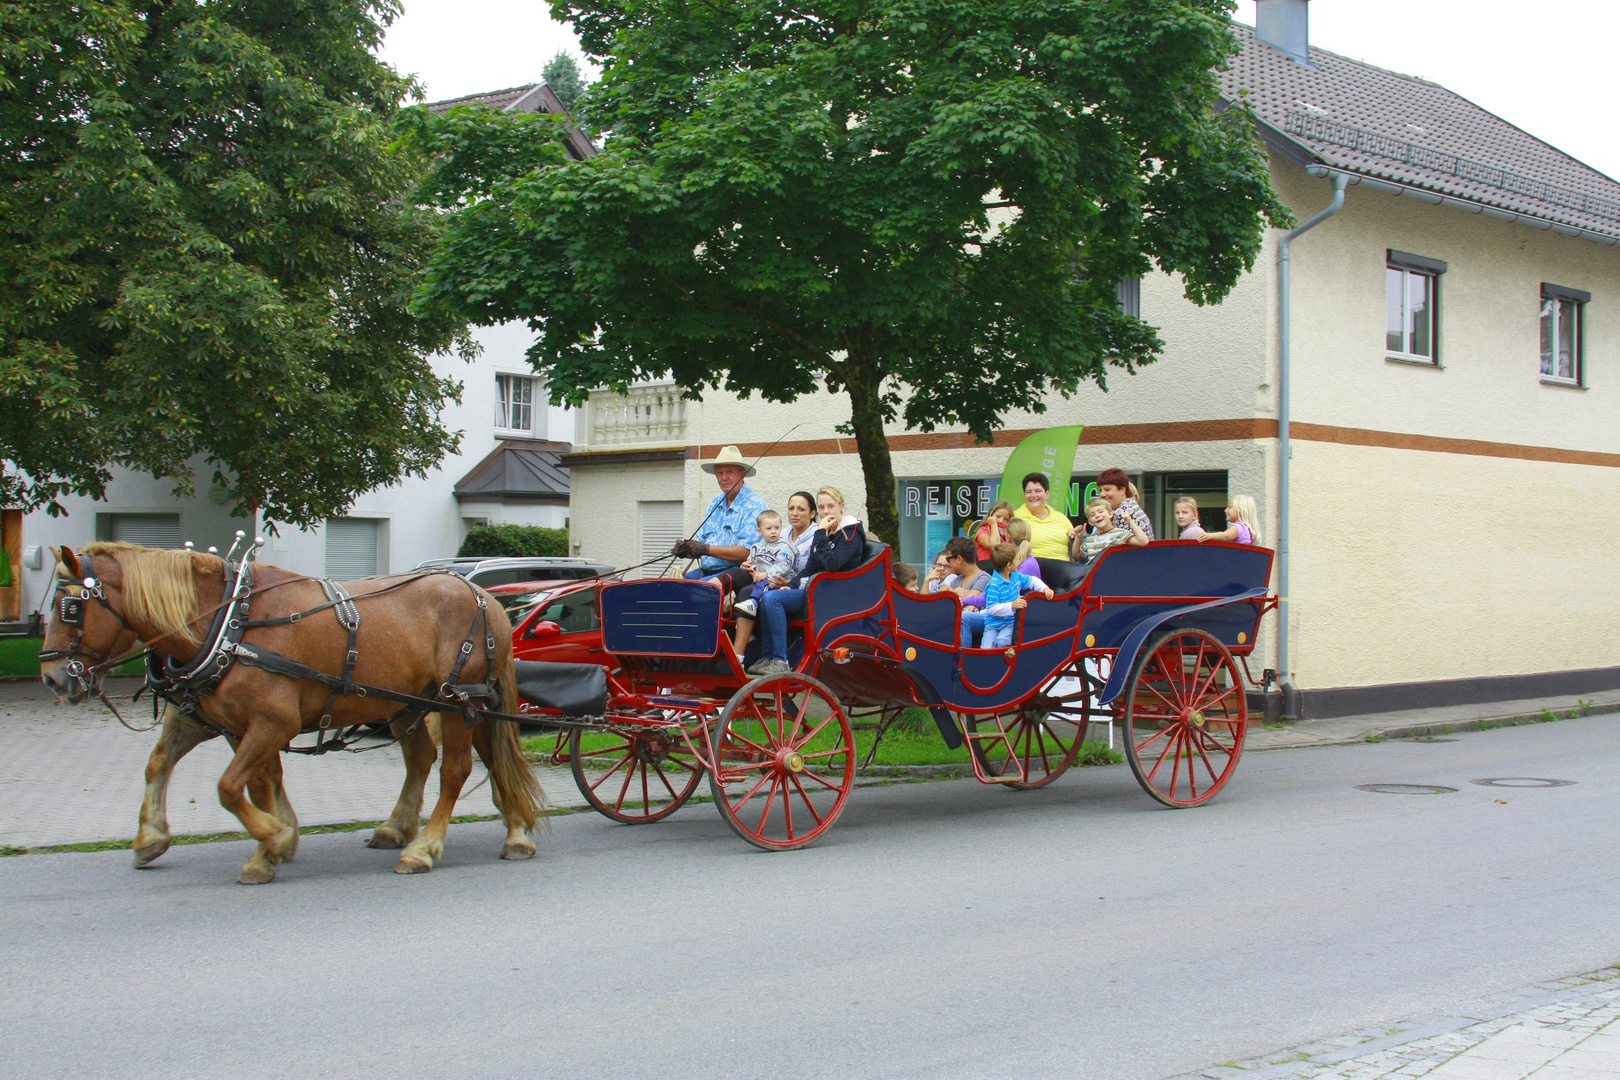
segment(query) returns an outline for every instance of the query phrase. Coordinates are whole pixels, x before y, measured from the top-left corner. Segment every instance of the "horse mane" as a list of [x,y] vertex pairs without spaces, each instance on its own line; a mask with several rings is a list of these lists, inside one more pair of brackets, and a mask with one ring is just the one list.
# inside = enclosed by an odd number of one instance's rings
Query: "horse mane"
[[112,542],[95,542],[83,549],[87,555],[112,557],[123,570],[122,591],[126,617],[148,625],[178,642],[193,646],[201,645],[201,636],[194,624],[199,609],[194,575],[219,576],[224,564],[216,555],[175,549],[151,549],[132,544]]

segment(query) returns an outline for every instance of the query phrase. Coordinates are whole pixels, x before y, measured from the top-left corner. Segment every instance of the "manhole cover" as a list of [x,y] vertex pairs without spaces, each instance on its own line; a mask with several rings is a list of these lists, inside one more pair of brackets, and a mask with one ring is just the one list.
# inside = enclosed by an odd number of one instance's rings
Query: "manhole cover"
[[1421,743],[1450,743],[1460,741],[1454,738],[1426,736],[1412,738],[1410,741]]
[[1520,788],[1545,788],[1567,786],[1574,785],[1575,781],[1556,779],[1525,777],[1500,777],[1476,779],[1471,782],[1482,786],[1495,787]]
[[1455,793],[1458,789],[1446,786],[1421,784],[1382,783],[1374,784],[1357,785],[1358,790],[1380,793],[1417,795],[1434,795],[1448,793]]

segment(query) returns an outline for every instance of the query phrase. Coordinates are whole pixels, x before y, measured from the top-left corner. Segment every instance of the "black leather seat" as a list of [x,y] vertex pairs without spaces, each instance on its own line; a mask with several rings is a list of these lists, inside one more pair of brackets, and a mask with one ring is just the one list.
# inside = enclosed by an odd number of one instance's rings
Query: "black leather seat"
[[1090,569],[1089,564],[1042,558],[1036,558],[1041,571],[1040,576],[1043,582],[1056,593],[1066,593],[1079,586],[1086,578]]
[[864,539],[865,546],[861,566],[869,563],[880,556],[884,551],[888,549],[889,545],[869,538]]

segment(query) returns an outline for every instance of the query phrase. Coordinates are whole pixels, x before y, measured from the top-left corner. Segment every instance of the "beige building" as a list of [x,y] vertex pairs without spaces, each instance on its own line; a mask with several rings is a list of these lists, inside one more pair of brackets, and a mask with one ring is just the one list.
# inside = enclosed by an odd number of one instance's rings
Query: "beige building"
[[[1302,223],[1343,196],[1341,209],[1291,241],[1289,597],[1286,670],[1301,714],[1317,717],[1430,704],[1583,693],[1620,686],[1620,543],[1609,517],[1620,496],[1620,184],[1438,86],[1306,46],[1303,0],[1261,0],[1259,31],[1237,26],[1242,52],[1222,78],[1229,98],[1244,93],[1264,123],[1275,187]],[[921,565],[943,537],[986,508],[1011,447],[1034,428],[1086,424],[1074,469],[1081,481],[1113,466],[1135,475],[1162,537],[1177,493],[1193,493],[1215,521],[1229,492],[1255,496],[1267,546],[1276,546],[1280,520],[1281,231],[1272,233],[1255,268],[1221,305],[1200,309],[1183,299],[1179,282],[1162,274],[1122,285],[1121,298],[1160,330],[1167,347],[1160,362],[1065,400],[1054,394],[1044,415],[1009,415],[993,446],[976,446],[965,433],[890,431],[902,518],[900,557]],[[866,498],[854,442],[834,429],[849,418],[848,399],[821,394],[784,406],[712,393],[691,402],[669,383],[593,395],[577,426],[570,514],[575,552],[622,565],[641,563],[696,527],[715,489],[697,463],[728,442],[754,457],[782,438],[750,483],[778,508],[793,490],[836,483],[858,508]],[[1256,666],[1275,666],[1279,642],[1272,618]]]

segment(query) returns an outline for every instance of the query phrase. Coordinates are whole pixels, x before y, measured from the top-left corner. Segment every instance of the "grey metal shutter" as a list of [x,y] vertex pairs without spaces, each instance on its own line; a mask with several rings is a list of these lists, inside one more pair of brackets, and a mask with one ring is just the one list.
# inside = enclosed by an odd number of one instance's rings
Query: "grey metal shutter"
[[[685,537],[684,522],[684,503],[680,501],[639,501],[641,540],[641,561],[647,561],[669,553],[674,544]],[[663,571],[662,563],[645,568],[640,572],[644,575]]]
[[130,543],[152,548],[181,548],[179,514],[113,514],[111,522],[111,539],[116,542]]
[[378,522],[374,519],[334,518],[327,520],[325,528],[325,572],[329,578],[339,581],[351,581],[377,574]]

